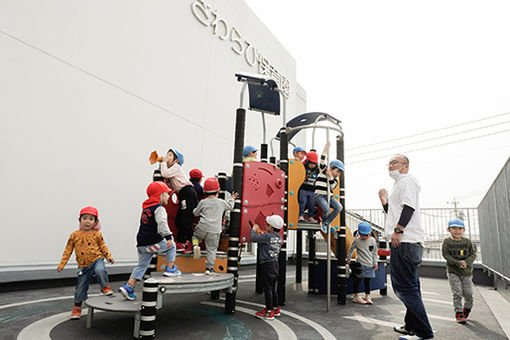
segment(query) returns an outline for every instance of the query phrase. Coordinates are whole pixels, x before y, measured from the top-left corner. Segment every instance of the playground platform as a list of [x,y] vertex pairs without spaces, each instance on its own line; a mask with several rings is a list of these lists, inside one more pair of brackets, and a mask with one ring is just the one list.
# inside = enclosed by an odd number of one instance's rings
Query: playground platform
[[[336,305],[336,297],[332,297],[331,310],[326,312],[326,297],[322,295],[309,295],[306,281],[301,284],[294,284],[294,266],[287,267],[287,303],[282,309],[282,316],[273,321],[263,321],[254,316],[254,312],[262,308],[263,296],[254,292],[255,266],[241,267],[235,315],[224,315],[224,300],[212,300],[206,292],[174,295],[164,294],[164,307],[157,312],[156,333],[158,339],[348,339],[398,339],[398,334],[392,330],[393,325],[401,325],[405,308],[392,291],[390,282],[387,296],[381,296],[374,290],[373,295],[374,305],[355,305],[348,300],[346,305]],[[133,339],[133,313],[112,313],[95,311],[93,328],[86,328],[86,308],[81,319],[74,321],[68,319],[72,303],[74,286],[6,292],[0,294],[0,339],[74,339]],[[447,280],[424,277],[422,281],[423,298],[437,339],[508,339],[510,324],[508,313],[510,304],[490,287],[476,286],[474,291],[475,305],[467,325],[459,325],[454,321],[450,291]],[[99,287],[94,283],[88,292],[92,295],[98,295]],[[111,282],[112,288],[117,289],[123,282]],[[141,285],[138,285],[136,294],[141,297]]]

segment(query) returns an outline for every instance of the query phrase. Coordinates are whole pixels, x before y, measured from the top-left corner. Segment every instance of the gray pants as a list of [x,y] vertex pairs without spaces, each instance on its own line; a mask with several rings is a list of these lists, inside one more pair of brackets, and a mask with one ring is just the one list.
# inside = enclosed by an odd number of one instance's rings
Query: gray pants
[[220,233],[215,233],[207,232],[197,228],[194,233],[193,237],[200,241],[205,240],[206,251],[207,255],[206,264],[206,269],[213,269],[216,257],[216,254],[219,242],[220,237]]
[[471,310],[473,303],[472,277],[473,276],[459,276],[455,274],[451,273],[447,273],[452,294],[453,298],[454,310],[456,312],[462,312],[463,307],[462,304],[462,299],[464,296],[464,308]]

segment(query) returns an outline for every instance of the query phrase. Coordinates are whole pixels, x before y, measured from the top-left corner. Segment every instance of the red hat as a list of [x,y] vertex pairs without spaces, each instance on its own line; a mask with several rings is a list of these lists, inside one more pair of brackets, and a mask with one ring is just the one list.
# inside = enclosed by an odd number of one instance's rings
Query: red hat
[[319,157],[317,153],[312,151],[306,154],[306,157],[309,162],[318,163],[318,159]]
[[209,178],[207,178],[204,183],[204,192],[207,193],[211,193],[218,192],[220,188],[219,185],[219,183],[217,179],[213,177]]
[[160,200],[160,195],[165,192],[170,192],[171,190],[167,185],[166,183],[159,181],[154,181],[149,184],[146,191],[149,198],[145,201],[144,201],[142,206],[144,209],[151,206],[158,204],[159,204]]
[[88,214],[92,215],[96,217],[97,220],[98,216],[98,212],[96,208],[90,206],[84,207],[86,208],[81,209],[79,216],[82,216],[84,214]]
[[204,177],[202,172],[198,169],[192,169],[189,173],[189,174],[190,179],[199,179],[203,177]]

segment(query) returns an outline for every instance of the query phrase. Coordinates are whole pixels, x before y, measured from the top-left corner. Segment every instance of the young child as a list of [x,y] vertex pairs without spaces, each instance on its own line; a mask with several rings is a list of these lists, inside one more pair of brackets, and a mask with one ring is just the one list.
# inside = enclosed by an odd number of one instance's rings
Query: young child
[[97,209],[89,206],[82,209],[79,215],[79,230],[74,231],[70,236],[65,249],[60,263],[57,268],[57,272],[62,272],[70,257],[74,248],[77,264],[78,262],[78,283],[75,290],[74,299],[74,305],[70,319],[79,319],[81,315],[81,306],[83,301],[87,299],[87,294],[89,287],[91,277],[95,276],[101,287],[101,292],[106,295],[112,295],[113,293],[108,282],[108,277],[104,263],[104,259],[113,264],[114,260],[104,241],[101,233],[99,232],[100,228]]
[[136,296],[134,293],[136,282],[142,279],[155,253],[161,254],[166,253],[166,265],[164,273],[165,276],[176,276],[182,274],[174,263],[176,252],[176,248],[174,243],[172,234],[167,223],[167,213],[163,205],[168,203],[170,189],[164,182],[156,181],[149,184],[147,191],[148,199],[143,202],[139,229],[137,236],[138,264],[133,270],[129,279],[123,286],[119,288],[120,293],[128,300],[135,300]]
[[199,242],[205,240],[207,256],[205,274],[214,274],[214,265],[216,257],[216,252],[218,247],[221,231],[223,212],[232,210],[234,206],[234,200],[239,196],[235,193],[232,193],[232,198],[226,201],[218,198],[219,189],[220,189],[217,178],[207,178],[204,183],[204,188],[206,197],[200,202],[193,212],[195,216],[201,216],[193,236],[194,254],[194,258],[200,258],[200,251]]
[[370,288],[371,279],[375,277],[375,272],[378,268],[378,263],[377,244],[374,238],[370,236],[371,232],[371,225],[365,221],[358,224],[358,229],[359,237],[355,238],[350,247],[347,254],[347,264],[351,264],[351,257],[354,251],[357,250],[357,257],[356,262],[361,265],[362,273],[362,277],[364,282],[365,296],[363,299],[358,291],[361,280],[361,278],[353,278],[354,288],[354,294],[351,300],[355,303],[364,304],[373,304],[370,294],[371,289]]
[[[344,172],[344,166],[342,162],[338,160],[334,160],[330,162],[329,168],[326,163],[326,156],[330,146],[330,142],[327,142],[322,153],[319,166],[319,173],[315,185],[315,202],[322,210],[322,219],[323,219],[321,228],[323,232],[327,233],[327,228],[330,224],[340,212],[342,208],[341,204],[336,200],[332,194],[332,191],[338,183],[337,178],[342,170]],[[328,206],[328,181],[330,186],[331,192],[330,201]],[[336,230],[331,225],[330,229],[332,233]],[[334,208],[332,212],[330,208]]]
[[166,179],[168,186],[177,192],[180,204],[180,206],[175,219],[175,223],[178,230],[177,239],[177,249],[186,253],[192,252],[192,247],[191,240],[193,233],[193,209],[195,209],[198,203],[197,195],[192,183],[187,178],[182,168],[184,160],[182,153],[175,149],[170,149],[160,164],[161,175]]
[[298,146],[293,149],[293,154],[294,158],[300,160],[298,161],[303,162],[304,159],[306,154],[306,150],[302,147]]
[[[462,237],[465,230],[465,226],[463,221],[459,219],[454,219],[449,221],[447,231],[452,235],[443,241],[442,246],[442,254],[447,262],[447,274],[453,297],[453,301],[456,320],[460,323],[465,324],[470,313],[473,305],[472,277],[473,263],[476,257],[476,253],[472,243],[468,238]],[[464,298],[464,308],[462,305],[462,298]]]
[[278,302],[277,290],[276,286],[279,274],[279,266],[278,259],[282,241],[278,233],[284,224],[283,218],[278,215],[266,216],[267,228],[267,233],[262,233],[258,225],[254,226],[251,232],[251,241],[257,243],[260,248],[260,255],[259,259],[260,269],[262,276],[262,283],[265,296],[265,301],[266,307],[256,313],[256,317],[267,320],[274,320],[275,316],[280,316],[281,314]]
[[197,194],[197,197],[199,201],[203,199],[205,197],[202,185],[201,184],[202,178],[204,177],[202,172],[198,169],[192,169],[189,173],[190,180],[193,185],[195,190]]
[[304,216],[305,210],[308,210],[308,221],[312,223],[316,223],[318,221],[314,218],[315,206],[315,196],[314,198],[315,185],[319,171],[318,164],[318,154],[315,152],[310,152],[306,154],[306,159],[303,163],[306,172],[305,179],[302,184],[300,188],[298,193],[299,205],[299,221],[304,220]]
[[252,161],[257,161],[257,152],[258,150],[254,147],[250,145],[248,145],[244,147],[243,154],[243,162]]

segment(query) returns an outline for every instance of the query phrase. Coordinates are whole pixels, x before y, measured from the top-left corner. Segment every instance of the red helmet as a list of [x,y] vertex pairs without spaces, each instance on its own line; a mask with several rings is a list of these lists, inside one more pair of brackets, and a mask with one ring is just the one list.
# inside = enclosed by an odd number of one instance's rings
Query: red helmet
[[199,179],[203,177],[204,177],[202,172],[198,169],[192,169],[189,173],[189,174],[190,179]]
[[207,178],[204,183],[204,192],[207,193],[213,193],[219,191],[219,189],[220,189],[218,180],[216,178],[212,177],[213,178]]
[[316,152],[311,151],[306,154],[306,157],[309,162],[318,163],[319,156],[318,155]]
[[98,216],[98,212],[96,208],[90,206],[84,207],[86,208],[81,209],[79,216],[82,216],[84,214],[88,214],[92,215],[96,217],[97,220]]

